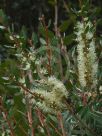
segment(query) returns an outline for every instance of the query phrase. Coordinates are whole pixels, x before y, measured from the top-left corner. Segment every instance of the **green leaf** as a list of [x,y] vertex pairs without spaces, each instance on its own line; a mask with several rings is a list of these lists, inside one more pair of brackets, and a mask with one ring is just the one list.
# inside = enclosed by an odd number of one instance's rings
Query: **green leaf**
[[75,35],[74,34],[70,34],[70,35],[65,36],[63,39],[65,45],[69,45],[72,44],[75,37]]
[[53,46],[57,46],[57,45],[59,41],[59,39],[58,38],[54,36],[51,40],[51,45]]
[[48,3],[52,5],[53,7],[56,3],[56,0],[48,0]]
[[23,26],[20,33],[20,37],[24,39],[25,42],[27,39],[27,30],[25,26]]
[[[40,24],[39,29],[39,33],[45,38],[50,38],[51,39],[54,37],[54,33],[52,31],[48,30],[47,29],[47,33],[44,27]],[[48,36],[49,37],[47,37],[47,36]]]
[[40,38],[40,41],[42,45],[46,45],[46,41],[42,38]]
[[0,9],[0,23],[4,25],[5,24],[7,24],[7,18],[2,9]]
[[32,35],[32,41],[35,46],[38,42],[38,38],[37,34],[33,32]]
[[68,28],[70,25],[71,21],[70,20],[67,20],[63,21],[61,25],[59,27],[61,32],[65,32]]

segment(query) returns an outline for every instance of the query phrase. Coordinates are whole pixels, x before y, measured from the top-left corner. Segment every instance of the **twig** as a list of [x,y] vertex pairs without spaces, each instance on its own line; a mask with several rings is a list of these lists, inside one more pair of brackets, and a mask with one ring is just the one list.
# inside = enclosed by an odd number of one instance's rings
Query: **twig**
[[67,103],[69,102],[66,102],[67,107],[70,112],[76,120],[77,120],[79,124],[81,124],[82,127],[90,132],[91,135],[92,133],[92,136],[97,136],[97,134],[92,130],[83,122],[79,116],[74,113],[74,107],[71,105]]
[[50,121],[49,124],[53,129],[54,127],[55,132],[60,136],[62,136],[60,132],[58,130]]
[[[57,0],[55,0],[55,21],[54,25],[55,29],[55,33],[56,37],[61,38],[59,34],[58,25],[58,7]],[[60,73],[62,81],[63,79],[63,70],[62,66],[61,53],[61,46],[62,45],[58,44],[58,47],[60,51],[60,53],[58,57],[59,62],[58,60],[59,63]]]
[[43,25],[45,29],[46,37],[46,44],[47,50],[48,64],[48,72],[50,76],[52,74],[51,63],[51,50],[49,42],[48,32],[48,28],[45,23],[45,19],[43,14],[42,17],[39,19],[41,20]]
[[61,126],[63,136],[66,136],[66,133],[64,129],[62,116],[60,112],[58,112],[57,116],[60,123],[60,128]]
[[10,121],[8,118],[8,114],[6,110],[3,106],[2,97],[0,95],[0,109],[2,110],[3,114],[2,114],[4,119],[7,123],[11,133],[11,136],[15,136],[15,134]]
[[35,135],[34,132],[33,124],[32,111],[31,105],[29,103],[28,107],[28,111],[27,112],[28,118],[29,126],[31,130],[31,136],[34,136]]
[[[60,136],[62,136],[60,132],[58,130],[52,123],[51,121],[49,122],[48,122],[51,127],[54,128],[55,132]],[[39,117],[43,117],[41,118],[39,118],[42,125],[42,127],[44,123],[43,122],[44,119],[46,119],[46,116],[40,111],[41,116]],[[43,120],[41,119],[43,118]]]
[[[27,132],[25,131],[23,127],[19,124],[18,123],[18,127],[22,130],[22,133],[23,131],[25,135],[28,136]],[[13,116],[12,119],[15,124],[17,124],[17,122],[15,118]]]
[[27,73],[30,83],[33,84],[34,82],[34,80],[32,75],[32,71],[30,69]]
[[69,14],[70,10],[67,5],[65,1],[63,0],[64,6],[64,7]]
[[19,84],[24,90],[25,99],[27,111],[27,116],[29,125],[31,132],[31,136],[32,136],[36,135],[34,133],[33,123],[32,112],[32,106],[30,102],[30,99],[28,97],[28,93],[31,91],[27,88],[25,87],[27,86],[24,86],[20,84]]
[[82,11],[82,2],[83,1],[79,0],[79,4]]
[[16,86],[17,85],[22,88],[22,89],[28,93],[32,94],[33,97],[39,98],[39,96],[41,100],[44,100],[44,97],[38,95],[37,93],[33,92],[32,92],[26,87],[21,83],[17,82],[19,83],[16,82]]
[[44,117],[43,117],[41,112],[37,107],[37,114],[40,122],[43,127],[45,127],[46,131],[47,131],[47,135],[50,136],[51,136],[50,132],[45,121]]
[[56,35],[57,35],[57,31],[58,19],[58,9],[57,0],[54,1],[56,1],[55,6],[55,23],[54,23]]

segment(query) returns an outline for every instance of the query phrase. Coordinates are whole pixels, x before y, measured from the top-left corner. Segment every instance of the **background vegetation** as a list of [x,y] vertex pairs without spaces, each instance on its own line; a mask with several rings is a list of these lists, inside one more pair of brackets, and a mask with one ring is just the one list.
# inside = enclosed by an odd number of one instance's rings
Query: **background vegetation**
[[[1,10],[0,11],[0,136],[59,136],[102,136],[102,63],[101,65],[102,59],[102,10],[101,6],[102,2],[101,0],[94,1],[96,0],[71,0],[67,1],[59,0],[58,1],[54,0],[41,0],[0,0],[0,6]],[[96,88],[89,86],[87,88],[83,88],[80,84],[78,77],[77,59],[78,53],[76,48],[78,43],[75,41],[76,37],[75,31],[75,27],[78,21],[83,22],[83,18],[88,18],[92,23],[94,27],[95,31],[94,35],[95,41],[98,66],[97,79],[98,80]],[[63,82],[68,92],[68,98],[65,99],[67,107],[63,110],[58,110],[57,114],[52,114],[44,111],[37,107],[35,100],[38,101],[43,99],[39,94],[34,94],[33,90],[38,87],[44,90],[45,88],[49,89],[51,86],[45,84],[41,85],[41,78],[45,79],[52,75],[53,75],[58,79]],[[91,30],[87,28],[86,32]],[[38,64],[41,66],[39,70]],[[55,108],[55,104],[51,109]],[[48,46],[48,49],[44,47]]]

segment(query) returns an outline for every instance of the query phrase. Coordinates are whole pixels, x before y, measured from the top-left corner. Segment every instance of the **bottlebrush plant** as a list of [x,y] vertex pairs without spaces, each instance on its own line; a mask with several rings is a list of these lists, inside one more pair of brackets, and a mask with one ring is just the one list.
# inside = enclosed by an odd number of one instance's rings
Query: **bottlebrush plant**
[[[57,3],[55,3],[55,23],[54,30],[50,30],[46,23],[44,15],[42,15],[40,19],[39,32],[31,34],[33,35],[29,39],[27,33],[24,26],[19,34],[15,33],[5,22],[5,16],[1,9],[0,14],[0,18],[2,18],[2,22],[0,24],[0,48],[4,49],[5,58],[1,60],[0,67],[0,136],[101,136],[102,132],[102,97],[101,70],[101,53],[100,49],[102,40],[97,40],[95,25],[90,18],[86,17],[87,11],[83,11],[85,7],[82,7],[81,11],[71,11],[75,17],[73,31],[70,35],[63,34],[63,31],[66,24],[64,21],[59,27],[57,21],[58,17],[56,12],[57,8]],[[73,44],[74,45],[70,50],[65,46],[68,44]],[[79,20],[78,16],[81,16],[81,21]]]

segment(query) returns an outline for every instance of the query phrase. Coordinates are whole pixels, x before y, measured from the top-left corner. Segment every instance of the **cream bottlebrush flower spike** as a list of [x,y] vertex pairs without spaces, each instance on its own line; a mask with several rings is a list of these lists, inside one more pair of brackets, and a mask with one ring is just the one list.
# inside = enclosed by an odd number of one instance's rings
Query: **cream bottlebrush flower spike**
[[[66,104],[64,103],[64,99],[66,99],[68,95],[68,93],[63,83],[55,78],[56,77],[50,77],[46,80],[43,80],[39,81],[42,87],[32,90],[32,92],[36,93],[39,97],[35,103],[35,105],[45,112],[48,113],[56,114],[57,111],[61,110],[66,108]],[[39,98],[43,98],[43,100],[42,100]]]
[[76,28],[76,32],[75,33],[77,37],[76,38],[77,43],[78,41],[77,49],[78,55],[77,59],[78,63],[78,68],[79,80],[82,87],[92,87],[92,88],[96,87],[97,83],[97,72],[98,66],[96,54],[95,49],[95,45],[94,32],[94,28],[93,24],[89,21],[88,20],[86,17],[83,22],[77,22],[77,24],[75,28]]

